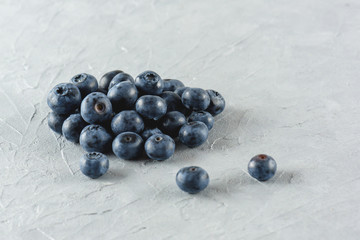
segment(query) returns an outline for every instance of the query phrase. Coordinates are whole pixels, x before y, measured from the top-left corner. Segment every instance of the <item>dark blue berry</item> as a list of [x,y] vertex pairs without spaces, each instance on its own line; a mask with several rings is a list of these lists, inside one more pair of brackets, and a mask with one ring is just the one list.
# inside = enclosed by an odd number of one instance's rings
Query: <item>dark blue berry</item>
[[178,111],[183,113],[187,110],[186,109],[182,103],[181,98],[176,93],[168,91],[165,91],[159,96],[165,100],[167,107],[167,112],[174,111]]
[[95,77],[89,74],[83,73],[75,75],[70,81],[73,84],[79,88],[81,95],[82,98],[85,98],[89,93],[94,92],[98,90],[98,83]]
[[195,111],[193,112],[192,112],[188,119],[189,122],[199,121],[205,123],[209,130],[211,130],[214,124],[214,120],[213,116],[209,113],[205,111]]
[[182,126],[186,123],[186,120],[185,115],[177,111],[171,111],[173,112],[168,112],[160,121],[160,129],[166,134],[174,138],[176,138],[177,137]]
[[163,92],[164,86],[163,80],[161,78],[158,74],[152,71],[145,71],[137,76],[135,80],[135,84],[138,89],[142,94],[146,95],[159,95]]
[[136,159],[142,155],[144,147],[144,142],[142,138],[137,134],[133,132],[124,132],[120,134],[114,139],[114,140],[112,144],[112,148],[115,155],[120,158],[128,160]]
[[206,111],[207,111],[214,116],[215,116],[219,114],[224,110],[225,106],[225,100],[220,93],[217,92],[213,90],[207,90],[208,94],[210,97],[210,104]]
[[207,172],[203,169],[200,167],[195,166],[191,166],[189,167],[185,167],[179,170],[176,176],[176,182],[179,188],[184,191],[191,194],[195,194],[203,190],[208,186],[209,182],[209,176]]
[[201,145],[206,142],[208,135],[208,128],[203,122],[199,122],[197,121],[198,122],[193,122],[187,123],[183,125],[179,132],[179,140],[185,145],[191,148],[197,147]]
[[169,158],[174,154],[175,148],[175,143],[173,139],[169,136],[164,134],[155,134],[146,140],[145,147],[145,151],[149,158],[153,159],[154,160],[161,161],[165,160]]
[[178,88],[173,92],[179,95],[180,97],[181,98],[184,91],[190,88],[188,87],[180,87]]
[[55,112],[59,114],[69,114],[74,113],[76,109],[80,106],[81,102],[81,94],[78,88],[74,85],[70,83],[61,83],[57,85],[49,92],[49,93],[47,97],[47,103],[50,108]]
[[92,153],[87,153],[82,156],[80,160],[80,169],[83,174],[93,179],[99,178],[100,177],[106,173],[109,167],[109,162],[108,158],[104,154],[96,152],[90,152]]
[[58,114],[54,112],[51,112],[48,116],[48,125],[53,131],[57,133],[62,134],[62,128],[63,122],[67,119],[68,115],[66,114]]
[[187,108],[195,111],[199,111],[207,109],[210,103],[210,98],[207,92],[204,90],[200,88],[189,88],[184,91],[182,95],[182,101],[185,107],[187,107]]
[[150,137],[155,134],[162,134],[162,131],[160,129],[156,128],[148,128],[150,129],[145,129],[142,133],[141,135],[144,141],[145,141]]
[[167,106],[165,100],[158,96],[148,95],[146,95],[139,98],[136,103],[136,111],[144,117],[148,119],[158,120],[159,119],[166,114],[167,110]]
[[124,72],[120,70],[115,70],[110,72],[109,72],[103,75],[99,82],[98,87],[98,89],[99,91],[105,93],[103,94],[107,94],[109,86],[110,83],[113,78],[118,74]]
[[180,80],[172,79],[164,79],[164,91],[170,91],[174,92],[177,88],[180,88],[185,86]]
[[87,125],[82,131],[80,135],[80,144],[85,151],[90,152],[99,152],[103,153],[107,152],[111,149],[112,137],[106,130],[105,128],[99,125]]
[[119,83],[124,82],[129,82],[134,84],[134,80],[132,76],[126,73],[120,73],[115,76],[114,76],[109,85],[109,90],[114,86]]
[[111,128],[114,134],[117,135],[123,132],[131,132],[140,133],[142,132],[144,128],[144,124],[143,120],[139,114],[136,111],[132,110],[125,110],[114,116],[111,123]]
[[79,142],[79,138],[82,131],[87,124],[82,118],[80,114],[78,112],[77,114],[73,114],[68,117],[64,122],[62,126],[62,132],[64,136],[67,140],[72,142],[77,143]]
[[112,110],[112,105],[110,101],[105,94],[98,92],[94,92],[85,97],[81,104],[81,115],[85,121],[91,124],[99,123],[103,123],[108,121],[111,119],[113,111]]
[[121,110],[132,109],[133,109],[136,101],[137,101],[138,97],[138,91],[134,84],[130,82],[126,81],[117,84],[110,89],[107,94],[107,96],[111,102],[112,103],[113,111],[116,112],[120,112]]
[[256,156],[251,159],[248,165],[248,171],[250,175],[260,181],[266,181],[273,177],[276,171],[277,167],[277,165],[275,161],[272,157],[265,154],[261,154]]

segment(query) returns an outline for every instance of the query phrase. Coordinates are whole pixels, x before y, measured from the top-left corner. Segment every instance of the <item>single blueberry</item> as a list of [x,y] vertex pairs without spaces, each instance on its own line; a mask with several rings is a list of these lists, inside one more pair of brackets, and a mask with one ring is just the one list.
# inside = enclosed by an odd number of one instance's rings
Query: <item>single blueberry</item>
[[204,90],[200,88],[188,88],[183,92],[182,97],[182,101],[185,107],[192,110],[199,111],[207,109],[210,103],[210,98],[207,92]]
[[214,124],[214,120],[213,116],[209,113],[205,111],[196,111],[192,112],[188,119],[188,123],[189,122],[199,121],[205,123],[209,130],[211,130]]
[[159,96],[164,99],[167,105],[167,112],[176,111],[178,111],[184,113],[186,112],[186,109],[182,103],[181,98],[176,93],[168,91],[165,91]]
[[103,153],[108,152],[111,148],[112,136],[107,132],[105,128],[99,125],[87,125],[82,131],[80,135],[80,144],[85,151],[90,152],[99,152]]
[[128,74],[123,72],[124,73],[120,73],[115,76],[114,76],[109,85],[108,91],[109,90],[114,86],[119,83],[124,82],[129,82],[134,84],[134,80],[132,76]]
[[136,111],[144,117],[148,119],[158,120],[159,119],[166,114],[167,110],[167,106],[165,100],[158,96],[148,95],[144,95],[137,100],[136,105]]
[[164,91],[170,91],[174,92],[177,88],[180,88],[185,86],[180,80],[172,79],[164,79]]
[[261,154],[253,157],[250,161],[248,165],[248,171],[250,175],[260,181],[266,181],[273,177],[276,171],[277,167],[277,165],[275,161],[272,157],[265,154]]
[[154,160],[161,161],[165,160],[169,158],[174,154],[175,148],[175,143],[173,139],[169,136],[164,134],[155,134],[153,135],[145,141],[145,151],[149,158],[153,159]]
[[69,114],[74,113],[76,109],[80,106],[81,102],[81,94],[78,88],[74,85],[70,83],[61,83],[57,85],[49,92],[49,93],[47,97],[47,103],[50,108],[55,112],[59,114]]
[[149,129],[145,129],[141,134],[142,137],[145,142],[149,137],[150,137],[155,134],[162,134],[162,131],[160,129],[156,128],[147,128]]
[[179,132],[179,140],[185,145],[191,148],[194,148],[199,146],[206,142],[208,135],[208,127],[202,122],[197,121],[193,122],[187,123],[183,125]]
[[177,137],[182,126],[186,123],[186,120],[185,115],[177,111],[171,111],[173,112],[168,112],[160,121],[160,129],[166,134],[174,138],[176,138]]
[[144,95],[160,95],[163,91],[164,85],[163,81],[160,76],[156,73],[152,71],[145,71],[137,76],[135,80],[135,84],[139,91]]
[[51,112],[48,116],[48,125],[53,131],[57,133],[62,134],[62,127],[63,123],[68,117],[68,115],[66,114],[58,114],[54,112]]
[[126,110],[121,112],[114,116],[111,122],[111,128],[114,134],[117,135],[123,132],[131,132],[140,133],[142,132],[144,128],[144,124],[143,120],[139,114],[136,111],[132,110]]
[[120,112],[121,110],[132,109],[133,109],[136,101],[137,101],[138,97],[138,91],[134,84],[130,83],[132,82],[124,81],[126,82],[121,82],[112,87],[108,92],[107,95],[112,104],[113,110],[115,112]]
[[141,156],[143,152],[144,146],[144,142],[142,138],[136,133],[132,132],[124,132],[120,134],[113,140],[112,147],[113,151],[116,156],[123,159],[130,160],[135,159]]
[[189,167],[185,167],[179,170],[176,176],[176,182],[179,188],[184,191],[191,194],[195,194],[203,190],[208,186],[209,182],[209,176],[207,172],[203,169],[200,167],[195,166],[191,166]]
[[181,98],[183,93],[183,92],[188,89],[190,88],[188,87],[180,87],[178,88],[173,92],[179,95]]
[[108,91],[109,85],[112,79],[118,74],[124,72],[120,70],[113,70],[115,71],[111,71],[103,75],[99,82],[98,86],[98,90],[103,93],[106,94]]
[[85,98],[89,93],[94,92],[98,90],[98,83],[95,77],[89,74],[83,73],[79,74],[78,74],[71,78],[70,82],[79,88],[81,95],[82,98]]
[[83,174],[93,179],[99,178],[100,177],[106,173],[109,167],[109,162],[108,158],[104,154],[97,152],[90,152],[92,153],[87,153],[82,156],[80,160],[80,169]]
[[91,124],[99,123],[103,123],[108,121],[111,119],[113,111],[112,110],[112,105],[110,101],[105,94],[98,92],[94,92],[85,97],[81,104],[81,115],[85,121]]
[[207,90],[207,92],[210,97],[210,104],[206,111],[207,111],[214,116],[218,115],[219,114],[224,110],[225,106],[225,100],[222,96],[221,94],[216,91],[212,90]]
[[62,126],[62,132],[64,136],[67,140],[72,142],[77,143],[79,142],[79,138],[82,131],[87,124],[82,118],[80,114],[78,112],[77,114],[73,114],[68,117],[64,122]]

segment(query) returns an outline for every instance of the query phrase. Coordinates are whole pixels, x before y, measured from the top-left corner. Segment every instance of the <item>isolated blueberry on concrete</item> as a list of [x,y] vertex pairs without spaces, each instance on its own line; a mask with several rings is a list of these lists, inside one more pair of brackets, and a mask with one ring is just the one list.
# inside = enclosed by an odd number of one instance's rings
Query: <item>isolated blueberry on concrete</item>
[[183,93],[181,97],[182,97],[182,101],[185,107],[187,107],[187,108],[195,111],[199,111],[207,109],[210,103],[210,98],[207,92],[207,91],[204,90],[200,88],[187,88]]
[[206,124],[209,130],[211,130],[214,124],[214,120],[213,116],[209,113],[205,111],[193,111],[189,117],[188,120],[188,122],[190,122],[198,121],[202,122]]
[[108,158],[104,154],[97,152],[90,152],[92,153],[87,153],[82,156],[80,160],[80,169],[83,174],[93,179],[99,178],[100,177],[106,173],[109,167],[109,162]]
[[85,121],[91,124],[95,124],[104,123],[110,120],[112,116],[113,111],[112,110],[112,105],[110,101],[105,94],[98,92],[93,92],[95,93],[91,93],[85,97],[81,104],[81,115]]
[[105,153],[111,150],[112,136],[107,132],[105,128],[99,125],[87,125],[82,131],[80,135],[80,144],[85,151],[90,152],[98,152]]
[[172,79],[164,79],[164,91],[170,91],[174,92],[177,88],[183,87],[185,86],[180,80]]
[[208,186],[209,182],[209,176],[207,172],[203,169],[200,167],[195,166],[191,166],[189,167],[185,167],[179,170],[176,176],[176,182],[179,188],[184,191],[191,194],[195,194],[203,190]]
[[70,81],[71,83],[78,87],[81,93],[81,97],[84,98],[90,93],[98,90],[98,83],[95,77],[89,74],[85,73],[81,73],[74,76]]
[[128,81],[124,81],[126,82],[121,82],[112,87],[108,92],[107,95],[112,104],[113,111],[117,113],[123,110],[133,109],[138,98],[138,91],[134,84]]
[[144,95],[159,95],[163,92],[164,86],[163,80],[161,78],[158,74],[152,71],[145,71],[137,76],[135,80],[135,84],[139,91]]
[[144,128],[144,124],[143,120],[139,114],[136,111],[132,110],[126,110],[121,112],[114,116],[111,122],[111,128],[114,134],[117,135],[123,132],[131,132],[140,133],[142,132]]
[[58,114],[69,114],[74,113],[76,109],[80,106],[81,102],[81,94],[78,88],[74,85],[70,83],[61,83],[57,85],[49,92],[49,93],[47,97],[47,103],[50,108],[55,112]]
[[145,151],[149,158],[153,159],[154,160],[161,161],[165,160],[169,158],[174,154],[175,150],[175,143],[173,139],[169,136],[164,134],[155,134],[153,135],[145,141]]
[[103,75],[98,84],[98,90],[103,93],[106,94],[108,91],[109,85],[112,80],[118,73],[122,73],[124,71],[119,70],[115,70],[113,71],[107,72],[107,73]]
[[47,118],[48,120],[48,126],[55,132],[59,134],[62,134],[62,128],[63,122],[67,119],[69,115],[65,114],[58,114],[54,112],[50,112]]
[[186,123],[186,120],[185,115],[177,111],[171,111],[173,112],[168,112],[165,116],[161,118],[160,123],[160,129],[166,134],[174,138],[176,138],[177,137],[182,126]]
[[180,142],[187,146],[191,148],[194,148],[199,146],[206,142],[208,135],[208,127],[202,122],[197,121],[193,122],[190,122],[183,125],[179,132],[179,138]]
[[225,100],[222,96],[221,94],[216,91],[212,90],[207,90],[208,94],[210,97],[210,103],[206,111],[207,111],[214,116],[218,115],[219,114],[224,110],[225,106]]
[[135,106],[136,106],[136,111],[144,117],[148,119],[158,120],[159,119],[166,114],[167,110],[167,106],[165,100],[158,96],[150,95],[144,95],[138,99]]
[[250,175],[260,181],[266,181],[273,177],[275,174],[277,167],[277,165],[275,161],[272,157],[265,154],[260,154],[258,155],[257,155],[251,159],[248,165],[248,171]]
[[109,85],[109,90],[114,86],[119,83],[124,82],[129,82],[134,84],[134,80],[132,76],[128,74],[123,72],[124,73],[120,73],[115,76],[114,76]]
[[85,126],[86,128],[87,123],[84,121],[79,113],[75,114],[73,114],[68,117],[64,122],[62,126],[62,131],[65,138],[69,141],[76,143],[80,142],[79,141],[80,134],[84,128]]
[[143,152],[144,148],[144,142],[142,138],[137,133],[131,132],[124,132],[120,134],[113,140],[112,147],[114,153],[117,157],[128,160],[132,160],[137,158],[141,156]]

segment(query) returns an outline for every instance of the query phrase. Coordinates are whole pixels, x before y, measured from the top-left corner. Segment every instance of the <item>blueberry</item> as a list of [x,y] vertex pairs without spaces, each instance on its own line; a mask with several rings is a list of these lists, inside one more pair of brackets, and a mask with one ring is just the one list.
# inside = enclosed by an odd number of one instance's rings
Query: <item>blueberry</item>
[[192,112],[188,119],[189,122],[199,121],[205,123],[209,130],[211,130],[214,124],[214,120],[213,116],[209,113],[205,111],[195,111],[193,112]]
[[89,93],[94,92],[98,90],[98,83],[95,77],[89,74],[83,73],[75,75],[70,81],[73,84],[79,88],[81,95],[82,98],[85,98]]
[[185,107],[186,107],[193,110],[198,111],[207,109],[210,103],[210,98],[207,92],[204,90],[200,88],[189,88],[184,91],[182,95],[182,101]]
[[184,124],[180,130],[179,133],[179,140],[185,145],[191,148],[197,147],[201,145],[207,140],[208,134],[208,128],[203,122],[195,121],[197,122],[192,122]]
[[248,165],[248,171],[250,175],[260,181],[266,181],[273,177],[276,171],[277,167],[277,165],[275,161],[272,157],[265,154],[261,154],[256,156],[251,159]]
[[111,123],[111,128],[114,134],[117,135],[123,132],[131,132],[140,133],[142,132],[144,128],[144,124],[143,120],[139,114],[136,111],[132,110],[125,110],[114,116]]
[[112,136],[107,132],[105,128],[99,125],[87,125],[82,131],[80,135],[80,144],[85,151],[90,152],[100,152],[104,153],[109,151],[111,148]]
[[188,87],[182,87],[178,88],[173,92],[179,95],[181,98],[183,93],[183,92],[188,89],[190,88]]
[[92,153],[87,153],[82,156],[80,160],[80,169],[83,174],[93,179],[99,178],[100,177],[106,173],[109,167],[109,162],[108,158],[104,154],[96,152],[90,152]]
[[128,160],[136,159],[142,155],[144,147],[144,142],[142,138],[136,133],[132,132],[124,132],[120,134],[114,139],[114,140],[112,144],[112,148],[115,155],[120,158]]
[[112,105],[110,101],[105,94],[98,92],[94,92],[85,97],[81,104],[81,115],[85,121],[91,124],[99,123],[103,123],[109,121],[112,116]]
[[55,112],[59,114],[70,114],[74,112],[80,105],[81,101],[81,94],[78,88],[74,85],[70,83],[61,83],[57,85],[49,92],[49,93],[47,97],[47,103],[50,108]]
[[87,124],[82,118],[80,114],[78,112],[77,114],[73,114],[68,117],[64,122],[62,126],[62,132],[64,136],[67,140],[72,142],[77,143],[79,142],[79,138],[82,131]]
[[180,88],[185,86],[180,80],[172,79],[164,79],[164,91],[170,91],[174,92],[177,88]]
[[126,82],[122,82],[117,84],[110,89],[107,94],[107,96],[111,102],[112,104],[113,110],[114,112],[118,112],[122,110],[131,109],[133,109],[136,101],[138,98],[138,91],[134,84],[131,83],[127,81]]
[[162,131],[160,129],[156,128],[148,128],[150,129],[145,129],[142,133],[141,135],[142,137],[145,141],[150,137],[155,134],[162,134]]
[[160,129],[166,134],[174,138],[178,136],[180,128],[186,123],[186,120],[185,115],[177,111],[171,111],[173,112],[168,112],[161,120]]
[[164,101],[161,97],[150,95],[146,95],[139,98],[136,103],[136,111],[142,115],[144,117],[150,119],[158,120],[159,119],[166,114],[167,110],[167,106],[165,100]]
[[164,99],[167,105],[167,112],[174,111],[185,112],[186,110],[186,109],[182,103],[181,98],[176,93],[168,91],[165,91],[159,96]]
[[57,133],[62,134],[62,127],[63,123],[66,119],[69,116],[66,114],[58,114],[54,112],[51,112],[48,116],[48,125],[53,131]]
[[185,167],[179,170],[176,176],[176,182],[179,188],[184,191],[191,194],[195,194],[203,190],[208,186],[209,182],[209,176],[207,172],[203,169],[200,167],[195,166],[191,166],[189,167]]
[[207,90],[208,94],[210,97],[210,104],[206,111],[207,111],[214,116],[215,116],[219,114],[224,110],[225,106],[225,100],[220,93],[217,92],[213,90]]
[[106,94],[108,91],[109,85],[112,79],[118,74],[124,72],[120,70],[115,70],[110,72],[109,72],[103,75],[99,82],[98,86],[98,90]]
[[160,76],[156,73],[152,71],[145,71],[137,76],[135,80],[135,84],[138,89],[142,94],[153,95],[160,95],[163,91],[164,85],[163,81]]
[[154,160],[162,161],[167,159],[171,157],[174,153],[175,149],[175,143],[173,139],[169,136],[164,134],[155,134],[146,140],[145,147],[145,151],[149,158],[153,159]]
[[129,82],[134,84],[134,80],[132,76],[126,73],[120,73],[113,77],[113,78],[110,83],[108,88],[109,90],[114,86],[119,83],[124,82]]

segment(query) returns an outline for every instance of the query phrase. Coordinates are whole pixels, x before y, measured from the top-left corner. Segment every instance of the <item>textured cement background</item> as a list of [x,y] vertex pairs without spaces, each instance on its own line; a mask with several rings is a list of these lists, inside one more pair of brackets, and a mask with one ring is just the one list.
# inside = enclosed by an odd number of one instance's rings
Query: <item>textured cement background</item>
[[[201,1],[180,0],[170,1],[26,1],[0,0],[0,239],[72,240],[77,239],[327,239],[359,239],[360,203],[359,121],[360,57],[360,2],[356,0],[317,0],[287,1],[283,0]],[[49,110],[46,104],[46,95],[55,84],[68,81],[76,73],[87,72],[99,78],[104,73],[118,68],[135,76],[143,70],[152,69],[165,78],[177,78],[192,86],[216,89],[224,95],[228,103],[226,111],[216,119],[216,124],[206,144],[193,150],[178,145],[174,158],[161,163],[149,161],[129,162],[110,157],[110,172],[100,180],[89,180],[79,172],[78,161],[83,151],[79,146],[65,141],[48,129],[46,118]],[[190,165],[199,165],[210,173],[211,183],[205,191],[197,195],[188,195],[178,190],[174,178],[179,168]],[[247,175],[247,163],[252,156],[259,153],[269,153],[278,162],[278,173],[267,183],[259,183]]]

